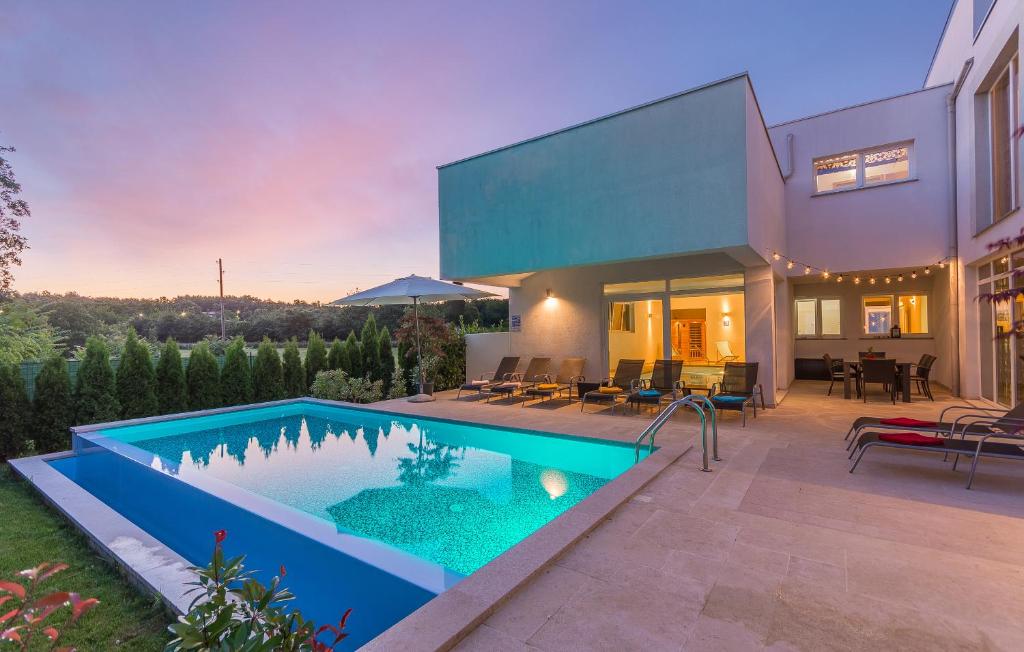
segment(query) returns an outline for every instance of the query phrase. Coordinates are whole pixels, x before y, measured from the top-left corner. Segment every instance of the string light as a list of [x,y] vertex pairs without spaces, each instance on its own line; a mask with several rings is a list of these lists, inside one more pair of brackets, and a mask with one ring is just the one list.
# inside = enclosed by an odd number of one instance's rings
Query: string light
[[859,285],[861,281],[860,277],[854,277],[854,284]]
[[823,278],[827,280],[829,278],[830,274],[828,271],[829,270],[824,270],[822,274]]
[[787,261],[787,266],[786,264],[787,269],[792,269],[794,266],[794,262],[792,261]]
[[872,276],[869,280],[869,282],[872,286],[873,285],[876,283],[876,279],[873,277]]
[[775,251],[772,255],[773,259],[776,261],[780,260],[781,258],[780,254],[779,254],[776,252]]
[[805,275],[809,275],[811,272],[812,271],[810,266],[805,266],[804,273]]
[[898,282],[902,282],[904,279],[903,275],[902,273],[897,276],[897,280]]
[[926,275],[930,275],[930,267],[925,267],[924,270],[924,274]]
[[[814,267],[791,258],[773,249],[770,255],[772,261],[785,261],[786,270],[792,270],[799,266],[803,268],[803,275],[808,276],[814,273],[820,273],[822,280],[829,280],[834,278],[837,283],[842,283],[845,277],[841,274],[834,274],[827,269]],[[895,275],[896,282],[903,282],[907,273],[899,272],[894,275],[878,277],[887,284],[891,284]],[[939,269],[944,269],[949,258],[940,260],[935,263]],[[918,279],[919,270],[908,271],[910,279]],[[925,266],[921,271],[926,275],[931,275],[931,266]],[[853,283],[859,285],[861,281],[861,276],[853,276]],[[868,282],[872,285],[876,284],[876,277],[867,277]],[[1009,256],[1001,258],[1001,262],[1005,263],[1009,260]]]
[[945,261],[940,261],[938,262],[938,266],[940,269],[944,269],[945,265]]
[[886,284],[890,284],[891,282],[891,278],[888,276],[886,276],[885,279],[884,278]]
[[841,274],[837,275],[836,280],[837,283],[842,283],[843,281],[843,276],[844,275]]
[[917,277],[917,272],[915,269],[911,274],[911,278],[914,279],[918,278]]

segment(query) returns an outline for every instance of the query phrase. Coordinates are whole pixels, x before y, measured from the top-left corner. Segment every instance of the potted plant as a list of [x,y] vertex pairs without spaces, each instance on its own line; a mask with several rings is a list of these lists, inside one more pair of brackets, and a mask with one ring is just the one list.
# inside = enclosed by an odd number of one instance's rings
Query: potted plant
[[[433,395],[436,375],[440,365],[441,361],[438,356],[431,354],[426,354],[422,356],[422,393],[429,395]],[[412,373],[412,383],[415,388],[419,386],[421,377],[419,366],[413,366]]]

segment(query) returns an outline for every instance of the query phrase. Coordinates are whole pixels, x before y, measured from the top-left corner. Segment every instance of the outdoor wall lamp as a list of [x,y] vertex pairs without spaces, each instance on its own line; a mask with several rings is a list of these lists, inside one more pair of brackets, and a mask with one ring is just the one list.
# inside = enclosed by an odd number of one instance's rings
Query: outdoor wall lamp
[[731,319],[730,315],[728,313],[724,314],[723,313],[722,322],[723,327],[730,327],[731,325]]

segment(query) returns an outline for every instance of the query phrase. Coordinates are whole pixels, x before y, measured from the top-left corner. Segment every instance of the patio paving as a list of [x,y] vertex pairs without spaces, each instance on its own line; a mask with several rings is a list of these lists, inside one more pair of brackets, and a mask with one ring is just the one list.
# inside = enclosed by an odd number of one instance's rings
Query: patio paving
[[[742,429],[735,413],[724,415],[720,429],[721,461],[708,473],[699,472],[699,443],[504,603],[458,645],[457,650],[847,650],[873,648],[916,650],[1024,650],[1024,466],[1007,461],[983,459],[972,491],[964,490],[965,471],[952,472],[939,456],[875,449],[851,475],[842,437],[855,415],[934,417],[943,406],[963,402],[937,393],[935,403],[922,400],[893,406],[878,395],[870,403],[825,396],[825,383],[797,382],[779,408],[761,412]],[[522,407],[508,401],[453,400],[454,393],[444,393],[432,404],[393,401],[387,407],[404,412],[631,441],[653,415],[580,414],[579,405]],[[685,442],[696,436],[695,416],[677,416],[658,436],[660,442]]]

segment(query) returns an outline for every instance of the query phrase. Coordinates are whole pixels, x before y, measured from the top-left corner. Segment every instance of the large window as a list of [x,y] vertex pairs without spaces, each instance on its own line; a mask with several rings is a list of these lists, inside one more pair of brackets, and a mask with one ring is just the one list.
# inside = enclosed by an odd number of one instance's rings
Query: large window
[[865,335],[889,336],[893,325],[899,325],[902,335],[929,335],[929,321],[928,296],[924,294],[900,294],[898,295],[884,295],[864,296],[863,301],[863,331]]
[[989,117],[992,159],[992,193],[993,221],[998,221],[1019,207],[1020,202],[1018,185],[1019,167],[1019,158],[1015,135],[1018,128],[1018,72],[1019,60],[1015,57],[1010,61],[994,83],[989,93]]
[[864,333],[868,335],[889,335],[892,322],[892,296],[874,296],[864,298],[863,302],[864,324]]
[[811,338],[818,337],[837,337],[841,336],[840,302],[839,298],[802,298],[795,301],[797,332],[797,337]]
[[814,163],[815,193],[827,193],[886,184],[910,179],[913,150],[913,144],[908,142],[816,159]]

